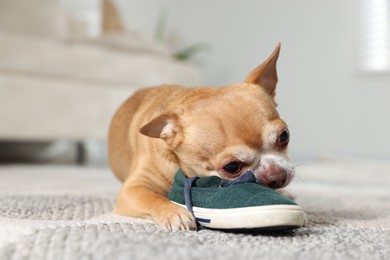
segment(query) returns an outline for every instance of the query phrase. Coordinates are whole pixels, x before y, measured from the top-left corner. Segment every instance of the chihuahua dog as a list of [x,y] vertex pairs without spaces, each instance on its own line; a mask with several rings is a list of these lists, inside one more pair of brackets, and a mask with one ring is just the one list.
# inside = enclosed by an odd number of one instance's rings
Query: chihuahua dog
[[167,85],[139,90],[122,104],[112,119],[109,132],[109,162],[114,173],[123,183],[117,198],[114,210],[117,214],[150,219],[167,230],[189,230],[196,229],[194,217],[186,209],[175,204],[166,198],[176,172],[180,167],[188,177],[197,176],[201,177],[214,175],[227,179],[233,179],[250,170],[255,174],[258,183],[276,189],[286,186],[293,178],[294,170],[287,155],[287,149],[290,135],[287,125],[280,117],[276,109],[275,90],[278,80],[276,66],[280,48],[280,42],[269,58],[249,74],[242,83],[217,88],[211,87],[186,88],[175,85]]

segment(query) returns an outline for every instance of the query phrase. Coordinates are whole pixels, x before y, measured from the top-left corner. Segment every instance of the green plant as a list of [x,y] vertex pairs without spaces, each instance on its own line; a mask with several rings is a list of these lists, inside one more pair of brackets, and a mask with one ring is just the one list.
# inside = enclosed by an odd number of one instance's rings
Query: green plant
[[168,12],[165,10],[160,12],[157,22],[155,32],[155,39],[159,42],[165,44],[171,45],[172,51],[172,56],[176,59],[181,61],[185,61],[191,59],[195,55],[200,52],[207,50],[209,47],[206,43],[199,43],[195,44],[185,47],[181,47],[173,46],[176,44],[169,43],[169,36],[167,32],[168,22]]

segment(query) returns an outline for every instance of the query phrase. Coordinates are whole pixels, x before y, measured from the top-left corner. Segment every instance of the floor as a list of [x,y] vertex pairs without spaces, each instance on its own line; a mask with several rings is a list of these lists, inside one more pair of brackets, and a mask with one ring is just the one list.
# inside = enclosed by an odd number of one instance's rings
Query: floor
[[292,232],[267,234],[237,234],[206,230],[187,232],[165,232],[149,221],[119,216],[112,213],[113,203],[120,184],[107,168],[64,166],[12,165],[0,166],[0,259],[225,259],[390,259],[390,162],[341,160],[328,160],[320,162],[307,164],[297,167],[297,176],[287,190],[296,195],[298,204],[304,208],[309,220],[309,225]]

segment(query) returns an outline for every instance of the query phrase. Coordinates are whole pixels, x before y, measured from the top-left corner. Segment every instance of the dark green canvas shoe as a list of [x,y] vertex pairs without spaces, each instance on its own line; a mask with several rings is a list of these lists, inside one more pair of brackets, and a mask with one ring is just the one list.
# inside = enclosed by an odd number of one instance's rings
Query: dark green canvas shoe
[[270,231],[289,230],[301,227],[307,223],[306,216],[301,207],[291,200],[283,196],[270,188],[257,184],[253,172],[247,172],[240,177],[232,181],[224,180],[218,177],[214,176],[202,178],[186,178],[183,172],[180,169],[176,174],[174,182],[168,195],[170,200],[188,209],[195,217],[199,225],[209,228],[227,230],[247,230]]

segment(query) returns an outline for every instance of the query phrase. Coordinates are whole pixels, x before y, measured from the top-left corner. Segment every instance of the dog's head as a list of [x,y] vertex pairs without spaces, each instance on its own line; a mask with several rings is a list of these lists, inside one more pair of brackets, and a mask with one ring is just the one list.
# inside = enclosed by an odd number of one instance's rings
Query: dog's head
[[140,130],[145,135],[163,139],[174,153],[181,168],[190,176],[206,176],[215,175],[225,178],[235,178],[248,171],[252,171],[255,175],[258,182],[273,188],[281,188],[287,185],[292,179],[294,172],[287,154],[287,148],[289,141],[290,135],[287,125],[279,116],[274,98],[276,85],[278,80],[277,76],[276,65],[280,49],[280,43],[269,58],[249,74],[243,83],[231,85],[219,88],[200,88],[188,89],[186,94],[176,108],[155,118]]

